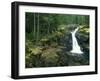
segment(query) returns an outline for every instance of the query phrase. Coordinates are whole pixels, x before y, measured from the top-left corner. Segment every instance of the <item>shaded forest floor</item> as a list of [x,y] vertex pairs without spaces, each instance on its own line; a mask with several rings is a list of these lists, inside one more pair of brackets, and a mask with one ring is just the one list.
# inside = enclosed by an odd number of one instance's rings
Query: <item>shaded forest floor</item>
[[29,56],[26,56],[26,67],[30,68],[33,67],[48,67],[63,66],[77,66],[84,65],[88,65],[89,63],[87,59],[86,57],[85,59],[85,54],[80,55],[76,54],[75,55],[70,53],[71,52],[68,52],[64,51],[66,52],[62,51],[66,48],[65,47],[59,46],[53,47],[49,46],[45,48],[44,46],[43,48],[38,46],[39,47],[32,48],[31,47]]
[[[70,52],[72,49],[72,42],[71,42],[72,40],[70,34],[71,36],[70,32],[68,35],[68,31],[66,35],[66,33],[62,33],[65,35],[61,36],[61,34],[57,33],[56,37],[54,36],[50,36],[48,37],[53,37],[49,39],[49,38],[46,39],[38,42],[38,44],[36,45],[33,44],[33,41],[27,40],[26,41],[26,46],[25,50],[26,52],[25,56],[26,68],[41,67],[49,67],[64,66],[74,66],[89,65],[89,46],[87,41],[89,41],[89,38],[87,33],[87,29],[86,29],[87,27],[84,28],[83,27],[81,31],[76,34],[78,36],[76,36],[78,40],[82,40],[79,43],[80,46],[82,51],[83,51],[83,54],[73,54]],[[58,39],[58,41],[52,41],[53,40],[52,39],[53,39],[57,37]],[[60,36],[62,38],[59,38],[59,34]],[[83,33],[80,33],[81,32]],[[51,40],[51,41],[49,41],[50,40]]]

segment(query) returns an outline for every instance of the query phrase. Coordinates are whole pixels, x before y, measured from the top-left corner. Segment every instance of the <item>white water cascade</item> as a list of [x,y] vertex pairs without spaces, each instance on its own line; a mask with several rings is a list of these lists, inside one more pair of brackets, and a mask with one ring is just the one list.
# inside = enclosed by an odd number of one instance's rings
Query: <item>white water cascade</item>
[[71,31],[72,37],[72,50],[69,52],[74,53],[81,54],[84,53],[80,50],[80,46],[79,46],[76,38],[75,35],[79,28],[78,26],[72,33]]

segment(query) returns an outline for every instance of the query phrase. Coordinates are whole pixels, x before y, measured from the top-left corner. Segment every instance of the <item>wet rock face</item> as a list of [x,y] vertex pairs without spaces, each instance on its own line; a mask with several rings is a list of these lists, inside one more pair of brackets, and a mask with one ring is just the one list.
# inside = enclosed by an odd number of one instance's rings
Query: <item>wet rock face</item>
[[68,51],[70,51],[72,48],[72,40],[71,33],[66,33],[62,39],[60,39],[61,45],[65,47],[63,50]]
[[80,28],[78,32],[76,34],[77,39],[81,48],[84,52],[88,52],[89,50],[89,27],[87,26],[83,26],[85,27]]

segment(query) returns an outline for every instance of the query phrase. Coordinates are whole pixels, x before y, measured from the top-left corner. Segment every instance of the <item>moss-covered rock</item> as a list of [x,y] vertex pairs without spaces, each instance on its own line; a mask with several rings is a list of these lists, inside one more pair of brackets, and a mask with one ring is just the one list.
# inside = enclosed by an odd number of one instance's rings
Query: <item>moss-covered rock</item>
[[60,51],[56,48],[50,48],[48,49],[44,51],[43,50],[42,58],[44,58],[44,62],[45,64],[43,65],[48,66],[56,66],[57,64],[58,58],[57,51]]

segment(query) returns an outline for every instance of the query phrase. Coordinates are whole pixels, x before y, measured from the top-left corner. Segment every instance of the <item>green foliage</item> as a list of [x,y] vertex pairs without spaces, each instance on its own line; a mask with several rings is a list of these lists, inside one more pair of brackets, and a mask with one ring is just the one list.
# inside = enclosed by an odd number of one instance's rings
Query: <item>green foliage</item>
[[[63,66],[71,66],[88,65],[89,63],[89,28],[89,16],[79,15],[73,15],[59,14],[55,14],[37,13],[26,13],[26,29],[25,40],[26,38],[25,45],[25,64],[26,68],[39,67],[46,67]],[[70,53],[70,52],[72,48],[72,43],[71,32],[77,27],[79,27],[79,29],[77,33],[76,32],[76,37],[81,48],[81,50],[85,53],[81,56],[77,56],[79,55],[73,56]]]

